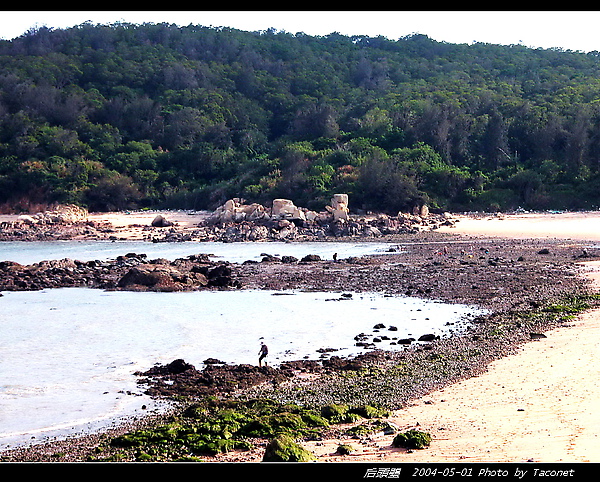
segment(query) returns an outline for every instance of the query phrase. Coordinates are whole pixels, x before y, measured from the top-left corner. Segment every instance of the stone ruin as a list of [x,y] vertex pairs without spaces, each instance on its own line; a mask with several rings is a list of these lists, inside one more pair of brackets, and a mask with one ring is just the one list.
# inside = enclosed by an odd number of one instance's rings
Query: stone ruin
[[286,226],[282,221],[291,222],[298,226],[304,226],[308,225],[349,220],[348,199],[348,194],[335,194],[331,201],[331,205],[326,206],[326,211],[318,212],[296,206],[292,200],[286,199],[274,199],[270,209],[258,203],[244,204],[244,199],[234,198],[229,200],[213,212],[207,219],[207,224],[216,224],[239,223],[247,221],[266,224]]
[[206,220],[205,226],[211,226],[215,229],[222,229],[224,238],[244,240],[255,240],[268,238],[281,239],[339,236],[379,236],[389,234],[403,234],[435,229],[441,225],[450,225],[454,222],[448,214],[431,214],[427,205],[416,206],[412,213],[400,213],[396,216],[380,214],[350,215],[348,194],[334,194],[324,211],[318,212],[296,206],[290,199],[274,199],[270,208],[257,203],[247,204],[240,198],[231,199],[214,211]]
[[333,220],[336,221],[342,220],[347,221],[349,220],[348,195],[346,194],[335,194],[331,200],[331,205],[326,207],[329,213],[333,216]]

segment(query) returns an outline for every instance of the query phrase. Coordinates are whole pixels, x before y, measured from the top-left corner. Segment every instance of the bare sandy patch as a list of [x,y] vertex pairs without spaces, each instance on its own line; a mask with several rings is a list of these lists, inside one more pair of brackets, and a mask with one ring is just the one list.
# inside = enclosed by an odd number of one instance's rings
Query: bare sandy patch
[[549,213],[502,214],[482,216],[460,215],[454,215],[453,218],[458,221],[451,227],[443,226],[438,229],[439,232],[477,236],[489,236],[513,238],[551,238],[581,240],[600,241],[600,212],[567,212],[554,214]]
[[174,211],[140,211],[138,212],[121,212],[99,213],[91,213],[87,216],[90,221],[103,222],[107,222],[118,228],[126,227],[136,224],[147,226],[151,225],[152,222],[156,216],[161,215],[168,220],[182,227],[191,227],[196,225],[202,220],[206,218],[206,213],[198,212]]
[[[136,211],[132,212],[89,213],[87,220],[100,224],[110,225],[116,231],[116,235],[121,239],[132,240],[139,240],[144,239],[145,229],[151,226],[154,219],[159,215],[174,224],[175,228],[183,230],[194,229],[202,221],[207,218],[207,213],[201,212],[173,211]],[[168,227],[160,229],[170,229]]]

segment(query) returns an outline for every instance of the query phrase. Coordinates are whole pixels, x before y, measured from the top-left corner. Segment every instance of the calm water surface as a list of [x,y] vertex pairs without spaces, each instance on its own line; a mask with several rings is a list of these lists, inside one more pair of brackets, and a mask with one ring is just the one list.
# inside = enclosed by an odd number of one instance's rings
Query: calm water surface
[[[276,365],[286,360],[320,357],[319,349],[334,348],[334,355],[346,356],[362,352],[362,348],[356,347],[354,337],[360,333],[375,335],[374,325],[381,322],[387,327],[378,334],[401,338],[429,333],[448,336],[465,328],[471,317],[480,313],[471,307],[403,297],[391,297],[370,293],[353,293],[350,299],[341,300],[340,293],[241,291],[174,293],[109,292],[83,288],[69,288],[26,292],[4,292],[0,304],[0,448],[72,434],[93,431],[116,423],[126,415],[143,415],[142,404],[153,409],[153,402],[143,395],[132,373],[181,358],[201,369],[206,358],[216,358],[227,363],[256,363],[260,340],[264,340],[270,348],[269,363]],[[112,243],[68,243],[41,243],[37,252],[33,243],[0,244],[0,258],[26,263],[49,259],[106,259],[130,252],[141,252],[170,259],[206,251],[183,243],[116,246]],[[342,257],[371,253],[384,253],[388,245],[338,245],[319,243],[315,246],[276,243],[244,244],[214,244],[209,251],[232,262],[260,257],[261,253],[301,256],[319,253],[323,258],[336,251]],[[397,349],[391,340],[380,343],[381,348]],[[397,326],[398,332],[387,331],[388,326]]]
[[274,242],[236,243],[204,242],[158,243],[138,241],[53,241],[51,242],[0,242],[0,261],[10,260],[23,264],[29,264],[45,260],[69,258],[82,261],[113,259],[120,255],[130,253],[147,254],[150,259],[159,258],[174,259],[196,254],[212,254],[215,261],[221,260],[238,263],[248,260],[260,261],[264,252],[271,255],[288,255],[301,258],[309,254],[318,254],[324,259],[332,259],[333,254],[337,253],[339,258],[343,258],[373,254],[386,254],[390,248],[395,246],[388,243],[366,242],[349,243],[319,242],[296,243]]

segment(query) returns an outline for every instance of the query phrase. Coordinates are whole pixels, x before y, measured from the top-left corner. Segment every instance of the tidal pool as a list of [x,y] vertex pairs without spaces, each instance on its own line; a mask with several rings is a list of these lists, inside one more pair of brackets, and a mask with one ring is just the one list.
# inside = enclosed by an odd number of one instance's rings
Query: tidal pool
[[[355,336],[362,333],[372,336],[384,334],[391,339],[380,342],[378,349],[401,349],[393,339],[433,333],[442,337],[461,331],[480,311],[468,306],[447,304],[414,298],[367,293],[337,293],[253,291],[204,291],[185,293],[169,293],[106,291],[83,288],[66,288],[27,292],[4,292],[0,304],[0,447],[48,437],[89,430],[93,427],[109,425],[120,417],[141,412],[141,405],[153,405],[136,383],[134,372],[181,358],[201,369],[206,358],[216,358],[228,364],[257,364],[260,340],[270,346],[269,363],[276,366],[284,360],[317,359],[322,356],[321,351],[333,349],[331,355],[348,356],[364,352],[364,348],[356,346]],[[377,332],[373,326],[381,323],[387,327]],[[394,325],[398,331],[387,331]]]

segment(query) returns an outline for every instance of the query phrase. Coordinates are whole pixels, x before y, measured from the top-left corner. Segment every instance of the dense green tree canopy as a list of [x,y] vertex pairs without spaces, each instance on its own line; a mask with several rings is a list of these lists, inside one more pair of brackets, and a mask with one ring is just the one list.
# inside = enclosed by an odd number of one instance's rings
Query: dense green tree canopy
[[11,41],[0,41],[0,205],[5,212],[56,202],[80,203],[93,211],[154,206],[209,210],[232,196],[265,203],[276,197],[287,197],[304,206],[321,209],[335,191],[350,194],[351,208],[395,212],[425,201],[434,207],[456,210],[529,208],[536,209],[592,208],[600,205],[600,54],[485,44],[460,45],[437,42],[421,34],[394,40],[378,37],[330,35],[319,37],[275,31],[247,32],[224,28],[146,24],[95,25],[87,23],[66,30],[39,28]]

